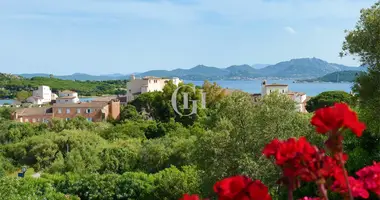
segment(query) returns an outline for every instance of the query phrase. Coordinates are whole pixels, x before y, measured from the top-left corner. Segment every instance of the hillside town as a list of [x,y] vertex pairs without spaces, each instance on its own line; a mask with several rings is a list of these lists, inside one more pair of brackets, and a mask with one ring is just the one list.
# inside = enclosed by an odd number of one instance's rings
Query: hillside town
[[[32,92],[33,95],[25,100],[35,106],[16,109],[12,115],[12,119],[19,122],[28,122],[33,123],[48,122],[54,118],[58,119],[62,119],[67,121],[73,118],[80,116],[85,118],[89,121],[96,122],[100,122],[108,119],[119,120],[121,105],[125,105],[129,102],[133,101],[138,95],[149,92],[162,91],[166,84],[170,81],[177,86],[184,81],[176,77],[171,79],[156,77],[149,77],[137,78],[133,75],[131,75],[130,80],[127,84],[127,91],[126,95],[111,96],[94,98],[91,102],[83,102],[80,100],[77,92],[68,90],[60,91],[56,94],[52,92],[49,86],[39,86],[38,89]],[[307,112],[305,107],[308,99],[305,93],[290,91],[288,84],[277,84],[275,83],[269,84],[264,80],[261,87],[261,93],[251,95],[254,99],[261,98],[274,92],[277,92],[288,96],[296,102],[296,111],[303,113]]]

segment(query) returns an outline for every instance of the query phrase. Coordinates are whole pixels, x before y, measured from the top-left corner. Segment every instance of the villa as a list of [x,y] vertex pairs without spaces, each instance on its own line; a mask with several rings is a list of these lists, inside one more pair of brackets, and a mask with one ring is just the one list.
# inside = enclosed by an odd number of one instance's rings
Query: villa
[[73,91],[68,90],[64,90],[59,92],[59,96],[56,99],[56,103],[59,104],[72,104],[79,103],[80,99],[78,97],[78,93]]
[[22,108],[18,109],[12,113],[12,119],[19,122],[39,123],[43,122],[48,123],[52,118],[59,119],[63,119],[67,121],[73,118],[80,116],[85,118],[89,121],[95,122],[99,122],[104,121],[108,119],[113,119],[117,120],[120,116],[120,101],[113,99],[109,101],[88,102],[84,103],[81,102],[77,103],[56,103],[52,106],[46,107]]
[[162,91],[166,84],[171,80],[172,80],[174,84],[178,86],[182,81],[178,78],[175,77],[171,79],[168,79],[156,77],[145,77],[141,79],[136,79],[135,75],[131,75],[130,81],[127,84],[127,90],[126,101],[129,102],[133,100],[137,95],[149,92],[160,91]]
[[50,86],[39,86],[37,90],[34,90],[31,97],[27,98],[27,102],[38,105],[50,103],[52,99],[54,99],[56,96],[56,94],[52,93],[52,92],[49,87]]
[[278,93],[287,95],[293,100],[296,102],[296,107],[297,111],[305,113],[306,111],[307,113],[306,107],[306,103],[308,99],[306,94],[302,92],[298,92],[290,91],[288,85],[286,84],[275,84],[277,83],[271,84],[267,84],[265,80],[262,82],[261,95],[262,97],[276,91]]

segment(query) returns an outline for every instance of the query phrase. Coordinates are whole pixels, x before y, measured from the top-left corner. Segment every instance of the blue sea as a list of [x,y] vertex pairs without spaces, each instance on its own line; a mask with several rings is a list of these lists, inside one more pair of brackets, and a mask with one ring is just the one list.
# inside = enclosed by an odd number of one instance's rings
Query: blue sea
[[[267,84],[279,83],[284,84],[288,84],[290,91],[300,92],[304,92],[308,96],[315,96],[322,92],[336,90],[345,91],[349,93],[353,84],[351,83],[325,83],[327,82],[321,83],[293,83],[293,80],[267,80]],[[227,81],[221,80],[223,81],[209,81],[211,82],[215,82],[219,85],[225,88],[234,89],[238,89],[246,92],[253,93],[261,93],[261,88],[262,80],[237,81]],[[186,81],[185,79],[184,83],[192,83],[199,86],[203,85],[203,81]]]

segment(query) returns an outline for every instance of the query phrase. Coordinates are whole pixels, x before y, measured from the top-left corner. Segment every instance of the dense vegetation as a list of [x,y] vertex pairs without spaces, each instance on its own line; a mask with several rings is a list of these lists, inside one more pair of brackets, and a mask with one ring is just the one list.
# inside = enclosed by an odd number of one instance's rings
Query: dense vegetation
[[308,112],[313,112],[318,109],[325,107],[332,106],[337,102],[343,102],[348,104],[354,106],[355,100],[354,96],[353,96],[348,93],[344,91],[327,91],[321,93],[307,101],[306,108]]
[[65,80],[57,79],[53,77],[49,78],[45,77],[35,77],[30,79],[12,75],[0,73],[0,98],[12,98],[21,97],[20,100],[26,99],[24,97],[30,95],[32,91],[38,88],[38,86],[45,85],[50,87],[52,91],[57,93],[60,90],[73,90],[78,91],[79,95],[86,96],[94,96],[106,94],[125,94],[126,82],[125,80],[96,81],[79,81]]
[[[2,107],[0,123],[1,162],[0,169],[0,198],[21,199],[28,197],[35,199],[62,199],[66,198],[95,199],[162,199],[173,200],[178,199],[185,193],[195,193],[213,198],[212,185],[218,180],[231,175],[242,174],[260,179],[271,188],[272,197],[280,198],[287,193],[274,186],[279,172],[269,160],[263,158],[261,151],[266,143],[272,139],[305,136],[314,143],[322,145],[322,139],[309,124],[310,116],[296,112],[294,102],[285,96],[274,93],[255,103],[248,93],[238,92],[228,95],[218,85],[205,82],[203,88],[206,93],[207,109],[198,108],[198,113],[191,117],[180,117],[174,113],[169,100],[176,86],[171,83],[167,84],[163,92],[148,93],[141,95],[133,102],[122,109],[122,119],[118,122],[91,123],[80,117],[67,122],[54,120],[48,124],[30,124],[8,121],[10,109]],[[346,148],[350,153],[352,171],[373,160],[378,160],[379,138],[366,133],[360,140],[347,138]],[[22,179],[14,179],[23,165],[42,174],[40,178],[33,178],[29,175]],[[193,95],[188,86],[180,92],[189,91],[189,98],[200,100],[199,87]],[[312,187],[306,185],[295,194],[299,198],[306,192],[314,191]],[[186,113],[183,107],[179,106],[180,111]],[[10,185],[14,188],[10,191],[6,188]],[[182,102],[179,94],[177,101]]]
[[[323,135],[318,135],[309,122],[312,115],[295,112],[295,103],[286,96],[275,93],[266,96],[257,102],[253,102],[251,96],[239,91],[228,96],[218,85],[205,82],[203,89],[207,94],[206,109],[197,108],[198,113],[190,117],[176,115],[170,104],[171,94],[177,87],[169,82],[163,92],[148,93],[141,95],[129,105],[123,108],[121,121],[94,123],[78,118],[68,121],[54,120],[48,124],[31,124],[9,121],[10,108],[0,108],[0,199],[116,199],[177,200],[185,193],[196,194],[213,199],[212,185],[223,178],[239,174],[262,180],[270,189],[272,199],[286,199],[287,192],[275,183],[281,171],[261,154],[265,144],[275,138],[282,139],[304,136],[312,143],[323,147]],[[360,119],[369,126],[359,139],[353,134],[345,134],[343,148],[348,154],[347,168],[350,175],[375,161],[380,161],[380,128],[378,116],[380,105],[379,83],[380,77],[380,2],[371,8],[363,10],[357,29],[347,34],[344,50],[348,53],[360,55],[364,64],[369,64],[369,71],[357,78],[355,89],[358,102],[351,105],[358,111]],[[317,196],[314,185],[304,184],[294,193],[294,200],[306,196]],[[33,171],[42,173],[41,178],[33,178],[27,174],[25,178],[16,179],[16,174],[22,166],[26,166]],[[323,97],[318,106],[329,104],[335,101],[344,101],[345,95],[336,95],[330,92],[328,96],[334,98],[325,102]],[[200,100],[200,87],[193,94],[188,86],[180,91],[189,93],[190,99]],[[186,113],[191,111],[192,105],[188,111],[179,103],[179,111]],[[329,193],[329,199],[342,199],[334,193]],[[182,96],[178,95],[177,102],[182,102]]]

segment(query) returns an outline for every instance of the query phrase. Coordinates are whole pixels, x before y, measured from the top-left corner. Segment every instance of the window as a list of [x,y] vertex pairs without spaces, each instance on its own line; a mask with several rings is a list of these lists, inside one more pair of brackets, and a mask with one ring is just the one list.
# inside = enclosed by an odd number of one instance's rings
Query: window
[[92,118],[87,118],[88,121],[92,121]]
[[91,113],[92,111],[91,107],[90,109],[89,107],[87,110],[86,108],[86,113]]
[[25,122],[29,122],[28,117],[27,119],[26,117]]
[[80,112],[81,114],[81,109],[79,107],[77,110],[78,115]]
[[65,102],[68,102],[68,100],[65,100]]
[[284,93],[284,90],[281,91]]
[[66,118],[66,121],[69,121],[70,119],[71,118]]
[[271,89],[270,92],[271,94]]
[[61,108],[58,108],[58,113],[61,114],[62,112]]
[[68,107],[66,110],[67,115],[68,114],[70,113],[70,109]]
[[69,96],[69,94],[66,95]]
[[32,122],[36,122],[36,119],[34,118],[33,117]]

